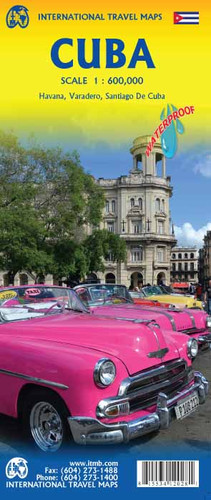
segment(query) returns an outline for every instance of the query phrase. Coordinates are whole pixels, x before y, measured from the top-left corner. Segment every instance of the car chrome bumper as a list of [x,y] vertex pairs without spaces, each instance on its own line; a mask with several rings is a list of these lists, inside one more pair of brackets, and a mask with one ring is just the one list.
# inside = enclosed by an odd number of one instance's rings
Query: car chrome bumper
[[209,344],[210,348],[211,346],[211,333],[210,333],[203,335],[204,334],[198,336],[197,340],[199,343],[204,345],[205,344]]
[[151,432],[168,428],[173,417],[174,409],[177,404],[187,397],[192,395],[194,392],[198,392],[199,401],[200,405],[204,403],[208,392],[208,382],[204,376],[199,372],[194,372],[194,384],[178,393],[174,398],[170,399],[163,393],[159,393],[157,401],[157,407],[155,412],[146,416],[128,422],[124,421],[106,424],[97,419],[88,417],[69,417],[68,421],[74,441],[79,444],[107,444],[127,442],[135,438],[140,437]]

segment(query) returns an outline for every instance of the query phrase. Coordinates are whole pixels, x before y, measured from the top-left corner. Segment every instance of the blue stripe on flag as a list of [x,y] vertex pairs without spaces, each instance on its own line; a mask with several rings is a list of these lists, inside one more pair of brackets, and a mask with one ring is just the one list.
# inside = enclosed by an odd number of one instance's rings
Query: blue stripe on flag
[[188,11],[184,12],[178,12],[180,11],[174,13],[182,15],[187,14],[195,14],[199,15],[199,11],[195,12],[188,12],[190,11],[186,12]]

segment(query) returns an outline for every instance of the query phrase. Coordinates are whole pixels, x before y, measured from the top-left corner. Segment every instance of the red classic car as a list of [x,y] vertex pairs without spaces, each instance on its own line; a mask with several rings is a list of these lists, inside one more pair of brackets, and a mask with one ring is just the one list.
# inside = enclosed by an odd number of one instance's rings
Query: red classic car
[[162,303],[155,300],[147,300],[144,295],[143,292],[139,291],[140,292],[134,291],[130,291],[129,293],[134,303],[137,304],[141,305],[146,306],[158,307],[169,308],[169,303]]

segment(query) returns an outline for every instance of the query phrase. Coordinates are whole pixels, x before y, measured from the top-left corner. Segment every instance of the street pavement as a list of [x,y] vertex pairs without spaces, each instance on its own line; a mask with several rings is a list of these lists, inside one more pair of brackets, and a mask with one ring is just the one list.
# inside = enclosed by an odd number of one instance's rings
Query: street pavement
[[[210,451],[211,441],[211,387],[205,404],[200,406],[191,416],[181,421],[174,421],[169,429],[161,431],[130,442],[129,444],[118,447],[119,450],[126,451],[132,454],[138,452],[145,450],[149,451],[155,447],[174,446],[175,444],[177,448],[181,446],[183,450],[192,451]],[[26,444],[22,438],[20,429],[16,420],[0,415],[0,456],[7,455],[16,455],[21,453],[25,449]],[[194,363],[194,369],[202,372],[206,377],[211,385],[211,349],[199,354]],[[78,445],[70,444],[72,451]],[[83,447],[80,451],[83,452]],[[30,445],[28,449],[30,450]]]
[[[202,352],[198,355],[194,363],[194,369],[199,371],[204,374],[209,382],[209,393],[207,398],[205,404],[199,406],[196,411],[186,418],[181,421],[173,421],[170,428],[166,430],[162,430],[158,433],[151,436],[146,436],[144,444],[148,449],[161,446],[164,447],[180,448],[184,451],[190,452],[210,452],[211,448],[211,350]],[[139,439],[139,443],[134,441],[132,447],[133,451],[137,451],[140,449],[141,441]]]

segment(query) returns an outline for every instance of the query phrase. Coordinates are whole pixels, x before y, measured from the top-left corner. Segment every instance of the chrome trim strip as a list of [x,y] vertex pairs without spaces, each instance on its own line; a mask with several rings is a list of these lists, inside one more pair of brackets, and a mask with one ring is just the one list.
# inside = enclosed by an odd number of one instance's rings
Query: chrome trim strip
[[[179,391],[180,391],[193,381],[194,377],[194,372],[187,372],[174,375],[171,379],[158,382],[149,388],[149,386],[143,387],[135,392],[129,394],[124,397],[118,396],[107,398],[100,401],[97,406],[96,413],[97,417],[102,418],[116,418],[116,416],[107,416],[106,410],[112,406],[121,405],[128,403],[132,405],[140,398],[143,397],[144,399],[148,396],[147,400],[138,403],[138,407],[135,409],[129,409],[128,414],[133,414],[133,413],[142,409],[145,409],[150,406],[154,406],[155,402],[151,400],[157,397],[160,391],[167,391],[172,386],[171,396]],[[184,375],[187,377],[185,381],[183,379],[182,385],[178,388],[173,387],[181,378],[182,375],[184,379]],[[151,394],[157,391],[157,396]]]
[[[170,313],[166,313],[168,312],[161,310],[163,311],[155,311],[153,308],[153,312],[158,314],[166,316],[170,321],[171,325],[172,325],[172,329],[175,331],[177,331],[175,320],[173,319]],[[145,311],[149,312],[149,310],[144,308],[141,305],[141,311]]]
[[161,358],[165,356],[169,351],[169,349],[168,348],[164,348],[153,352],[149,352],[147,355],[147,357],[152,358]]
[[203,343],[207,344],[205,343],[207,343],[211,344],[211,333],[205,335],[201,335],[197,338],[198,342]]
[[32,382],[42,383],[43,384],[48,385],[62,389],[67,390],[69,387],[65,385],[60,383],[47,380],[36,377],[34,377],[27,375],[22,374],[17,372],[13,372],[8,370],[0,369],[0,374],[2,374],[10,376],[19,378]]
[[202,374],[198,372],[194,372],[194,383],[180,392],[170,400],[165,393],[159,393],[157,400],[157,407],[154,413],[133,420],[125,421],[120,421],[106,424],[98,419],[90,417],[80,417],[82,416],[68,417],[68,421],[74,441],[79,444],[105,444],[125,442],[135,438],[140,437],[153,431],[168,428],[171,423],[171,419],[175,418],[174,408],[178,404],[182,403],[187,396],[194,396],[196,391],[199,399],[199,404],[204,404],[208,391],[208,382]]
[[206,328],[188,328],[190,329],[179,330],[180,333],[183,333],[187,335],[202,334],[205,332],[207,332]]
[[195,319],[191,312],[191,311],[188,310],[188,308],[186,308],[185,311],[188,315],[190,318],[192,322],[192,326],[195,328],[196,328],[196,324]]
[[[135,318],[119,317],[114,316],[109,318],[113,318],[117,320],[128,321],[132,322],[136,324],[145,324],[146,326],[151,323],[154,322],[156,322],[156,320],[152,319],[141,319]],[[105,316],[106,318],[109,316]]]
[[187,364],[185,360],[181,359],[178,359],[174,361],[167,364],[163,364],[156,368],[147,370],[138,374],[134,376],[128,377],[121,382],[118,393],[119,396],[125,396],[127,393],[128,387],[134,382],[144,380],[148,378],[163,374],[164,373],[168,374],[168,372],[175,368],[179,366],[183,366],[187,371]]

